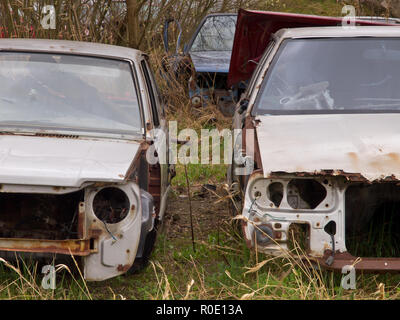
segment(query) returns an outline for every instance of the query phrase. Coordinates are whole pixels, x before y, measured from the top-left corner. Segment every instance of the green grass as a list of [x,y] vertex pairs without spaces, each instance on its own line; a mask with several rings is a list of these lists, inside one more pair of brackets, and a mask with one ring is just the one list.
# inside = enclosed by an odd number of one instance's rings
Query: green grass
[[346,245],[349,252],[356,256],[371,257],[398,257],[400,254],[400,247],[399,243],[400,237],[400,229],[399,208],[397,204],[393,203],[387,203],[378,207],[374,213],[369,222],[364,224],[360,230],[356,230],[350,236],[346,237]]
[[79,276],[79,272],[71,272],[72,266],[60,265],[56,265],[56,290],[46,289],[42,288],[42,282],[44,274],[41,273],[41,269],[38,263],[18,258],[15,262],[9,263],[4,260],[0,262],[0,299],[32,300],[43,299],[84,300],[92,298],[84,280]]
[[[220,183],[225,181],[226,179],[227,166],[222,164],[216,165],[187,164],[188,181],[191,185],[196,184],[215,184]],[[181,164],[177,164],[176,169],[177,174],[172,183],[173,186],[184,187],[186,186],[186,178],[184,170],[184,166]]]

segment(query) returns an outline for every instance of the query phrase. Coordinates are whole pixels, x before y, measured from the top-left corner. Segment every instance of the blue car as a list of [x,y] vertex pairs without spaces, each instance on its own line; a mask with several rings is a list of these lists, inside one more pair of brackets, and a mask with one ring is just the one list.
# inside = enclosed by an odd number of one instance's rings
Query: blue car
[[[188,90],[191,103],[193,107],[198,107],[205,106],[210,103],[218,106],[223,114],[229,116],[233,115],[234,107],[238,97],[237,90],[233,90],[227,86],[227,81],[236,26],[237,14],[223,13],[207,15],[201,22],[190,40],[184,47],[183,58],[178,53],[174,56],[176,61],[189,60],[191,67],[190,77],[188,81]],[[165,44],[166,50],[168,47],[168,39],[167,34],[164,34]],[[167,21],[165,30],[168,31],[168,24],[174,20]]]

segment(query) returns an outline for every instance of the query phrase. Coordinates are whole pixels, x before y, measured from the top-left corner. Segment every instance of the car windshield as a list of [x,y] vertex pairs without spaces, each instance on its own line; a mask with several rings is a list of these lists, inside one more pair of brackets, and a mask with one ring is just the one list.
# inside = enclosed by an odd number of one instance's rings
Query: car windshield
[[0,130],[11,127],[22,131],[45,130],[84,132],[97,135],[102,134],[137,135],[142,132],[141,118],[130,63],[125,61],[73,55],[34,53],[0,52]]
[[237,15],[223,15],[221,16],[211,16],[207,18],[201,28],[197,34],[195,39],[190,50],[191,52],[208,51],[231,51],[232,49],[236,25]]
[[391,38],[332,38],[326,39],[286,40],[281,46],[277,53],[258,94],[254,114],[279,114],[324,113],[389,112],[400,112],[400,40]]

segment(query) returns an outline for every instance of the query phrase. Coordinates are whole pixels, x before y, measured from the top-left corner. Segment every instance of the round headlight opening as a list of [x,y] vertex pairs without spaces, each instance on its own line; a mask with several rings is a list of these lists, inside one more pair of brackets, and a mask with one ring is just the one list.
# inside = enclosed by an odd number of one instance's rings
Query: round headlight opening
[[114,224],[119,222],[126,218],[130,210],[130,202],[125,192],[119,188],[111,187],[107,187],[100,190],[95,196],[93,200],[93,211],[97,218],[106,223],[110,224]]

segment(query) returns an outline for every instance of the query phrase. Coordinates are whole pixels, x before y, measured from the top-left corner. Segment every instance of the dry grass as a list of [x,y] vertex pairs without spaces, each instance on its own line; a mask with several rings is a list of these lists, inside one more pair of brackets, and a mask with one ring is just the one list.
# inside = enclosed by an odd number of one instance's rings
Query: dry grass
[[[93,300],[86,282],[83,278],[82,274],[78,268],[78,272],[71,272],[71,267],[64,264],[53,264],[56,276],[56,290],[46,289],[42,284],[44,274],[41,273],[37,262],[28,261],[17,256],[15,262],[11,263],[0,257],[0,264],[2,271],[2,281],[0,284],[0,299],[19,300],[48,300],[61,299],[65,300],[70,299],[84,299]],[[76,263],[75,259],[72,260]],[[76,274],[78,273],[78,278]]]
[[[212,257],[224,255],[229,263],[217,270],[213,268],[208,269],[204,264],[203,258],[198,254],[192,253],[188,255],[182,255],[179,262],[172,262],[175,269],[177,264],[184,265],[186,282],[182,283],[183,278],[179,280],[175,272],[171,273],[171,266],[162,264],[156,261],[152,263],[152,269],[157,280],[157,288],[154,293],[149,295],[151,299],[208,299],[273,300],[288,299],[311,300],[356,299],[398,299],[400,294],[398,288],[399,283],[393,284],[388,284],[387,280],[377,275],[359,275],[357,279],[357,289],[345,291],[339,287],[340,279],[338,275],[312,268],[306,261],[298,259],[298,248],[293,251],[285,251],[281,257],[258,255],[252,254],[249,260],[249,264],[234,265],[243,259],[240,258],[249,254],[242,250],[237,250],[238,246],[217,245],[198,241],[196,245],[202,245],[202,250],[214,253]],[[218,276],[214,276],[217,271]]]

